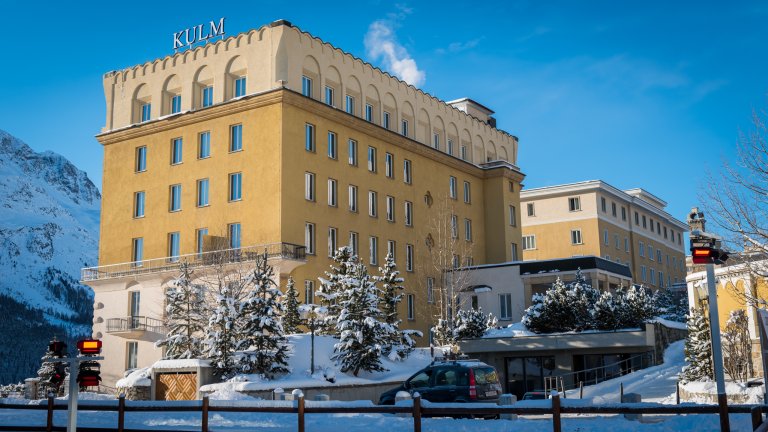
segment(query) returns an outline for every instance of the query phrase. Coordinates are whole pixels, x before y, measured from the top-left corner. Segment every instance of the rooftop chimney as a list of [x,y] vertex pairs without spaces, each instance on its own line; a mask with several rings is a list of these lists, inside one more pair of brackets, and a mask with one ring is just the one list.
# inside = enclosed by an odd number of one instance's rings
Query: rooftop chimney
[[486,123],[495,128],[496,126],[496,120],[491,116],[495,112],[472,99],[466,98],[455,100],[446,103],[476,118],[481,121]]

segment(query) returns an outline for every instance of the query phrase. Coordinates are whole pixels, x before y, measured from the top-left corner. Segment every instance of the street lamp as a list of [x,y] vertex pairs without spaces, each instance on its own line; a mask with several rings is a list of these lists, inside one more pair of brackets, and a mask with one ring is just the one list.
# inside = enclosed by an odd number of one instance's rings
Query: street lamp
[[316,329],[321,327],[327,314],[327,308],[313,304],[304,304],[299,306],[299,313],[306,326],[310,329],[311,339],[311,350],[310,365],[311,375],[313,375],[315,371],[314,352],[314,338]]

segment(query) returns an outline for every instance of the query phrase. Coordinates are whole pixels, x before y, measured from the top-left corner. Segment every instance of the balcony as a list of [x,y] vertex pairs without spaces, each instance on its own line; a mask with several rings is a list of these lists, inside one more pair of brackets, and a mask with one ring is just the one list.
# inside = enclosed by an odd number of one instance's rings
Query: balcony
[[268,260],[276,260],[276,273],[283,274],[288,273],[298,266],[306,262],[306,250],[305,246],[288,243],[271,243],[271,244],[251,246],[241,248],[220,250],[132,262],[85,268],[81,270],[81,282],[89,282],[128,277],[133,278],[143,275],[166,273],[178,274],[180,263],[187,262],[192,269],[216,265],[232,265],[238,263],[253,262],[266,254]]
[[106,320],[106,332],[113,335],[131,339],[148,340],[152,341],[157,340],[165,334],[166,330],[162,321],[157,319],[143,316],[128,316],[130,317],[110,318]]

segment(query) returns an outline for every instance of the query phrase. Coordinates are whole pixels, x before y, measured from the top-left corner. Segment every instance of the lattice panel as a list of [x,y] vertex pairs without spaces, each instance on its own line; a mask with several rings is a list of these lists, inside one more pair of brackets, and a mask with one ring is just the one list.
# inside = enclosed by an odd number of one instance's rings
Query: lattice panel
[[196,399],[197,389],[197,373],[166,373],[157,375],[156,394],[156,400],[192,400]]

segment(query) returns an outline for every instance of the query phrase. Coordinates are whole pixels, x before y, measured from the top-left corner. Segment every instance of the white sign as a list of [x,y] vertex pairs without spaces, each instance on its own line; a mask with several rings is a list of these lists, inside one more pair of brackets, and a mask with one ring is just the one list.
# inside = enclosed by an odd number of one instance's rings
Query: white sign
[[173,46],[174,50],[178,50],[180,48],[187,48],[199,42],[204,42],[215,37],[221,36],[223,38],[225,33],[224,29],[225,19],[223,16],[217,23],[214,21],[210,21],[208,25],[200,24],[175,33],[173,35]]

